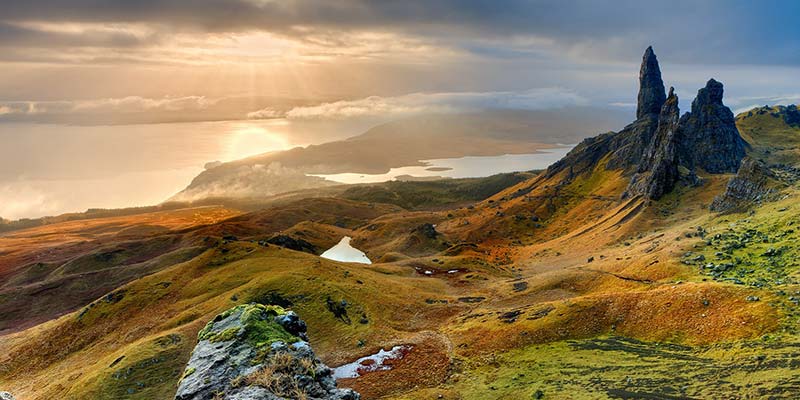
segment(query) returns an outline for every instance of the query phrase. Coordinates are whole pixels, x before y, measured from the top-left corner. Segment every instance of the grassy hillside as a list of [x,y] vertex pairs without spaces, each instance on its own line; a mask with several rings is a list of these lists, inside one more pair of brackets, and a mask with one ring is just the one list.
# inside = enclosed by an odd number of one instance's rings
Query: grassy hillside
[[[158,264],[149,274],[113,284],[64,314],[19,332],[4,335],[0,343],[0,386],[24,399],[170,399],[201,328],[219,311],[248,302],[276,303],[295,310],[307,321],[312,345],[327,364],[336,366],[394,345],[407,344],[413,349],[390,369],[339,382],[360,391],[366,398],[403,399],[430,398],[460,399],[745,398],[789,398],[800,389],[795,359],[799,344],[800,265],[796,247],[800,189],[790,181],[771,202],[762,202],[739,214],[716,214],[707,210],[712,198],[723,191],[731,175],[702,175],[699,186],[681,186],[660,201],[620,200],[628,178],[619,171],[605,168],[603,160],[578,175],[566,170],[551,176],[506,175],[480,180],[390,183],[341,189],[334,197],[293,198],[264,210],[186,226],[178,214],[161,215],[174,225],[157,227],[152,214],[138,222],[99,219],[82,226],[53,224],[44,231],[29,230],[2,237],[15,250],[2,256],[6,273],[0,304],[9,304],[8,284],[16,288],[70,274],[83,278],[100,269],[121,277],[149,262]],[[792,163],[795,131],[757,114],[738,121],[755,153]],[[300,238],[323,250],[345,234],[376,263],[370,265],[341,263],[267,244],[262,240],[277,234]],[[28,295],[57,301],[45,290]],[[345,302],[345,313],[330,307]]]
[[527,180],[536,175],[532,172],[519,172],[513,173],[499,174],[484,178],[449,179],[428,181],[392,181],[378,184],[353,186],[346,189],[340,196],[347,199],[368,202],[394,204],[409,210],[432,209],[439,209],[471,203],[483,200],[511,186]]
[[793,124],[787,123],[786,114],[786,107],[760,107],[737,115],[736,120],[737,127],[745,140],[752,146],[751,154],[760,160],[768,160],[773,163],[795,164],[800,162],[800,124]]

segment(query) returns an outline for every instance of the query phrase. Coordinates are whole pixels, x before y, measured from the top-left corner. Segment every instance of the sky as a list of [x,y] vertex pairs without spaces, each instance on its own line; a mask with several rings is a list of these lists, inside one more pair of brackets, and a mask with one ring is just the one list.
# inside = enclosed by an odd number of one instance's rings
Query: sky
[[800,27],[794,19],[800,12],[800,3],[793,1],[613,1],[610,5],[588,0],[545,1],[445,0],[364,1],[356,0],[14,0],[3,3],[0,19],[0,122],[21,121],[70,123],[83,125],[292,117],[300,119],[349,118],[371,114],[410,114],[422,109],[444,110],[483,107],[544,108],[572,104],[617,107],[632,110],[636,92],[635,74],[643,49],[652,44],[661,62],[665,81],[687,100],[712,76],[727,84],[727,101],[735,110],[762,103],[795,102],[800,96],[797,74],[800,63]]
[[666,86],[675,86],[685,112],[698,90],[711,77],[725,83],[725,101],[736,113],[758,105],[800,103],[800,1],[683,0],[663,1],[623,0],[600,2],[589,0],[530,1],[506,0],[4,0],[0,10],[0,218],[36,217],[90,208],[154,204],[182,189],[210,161],[223,161],[356,135],[380,122],[427,113],[447,113],[493,109],[572,109],[576,106],[605,108],[634,116],[639,64],[645,48],[652,44],[659,59]]

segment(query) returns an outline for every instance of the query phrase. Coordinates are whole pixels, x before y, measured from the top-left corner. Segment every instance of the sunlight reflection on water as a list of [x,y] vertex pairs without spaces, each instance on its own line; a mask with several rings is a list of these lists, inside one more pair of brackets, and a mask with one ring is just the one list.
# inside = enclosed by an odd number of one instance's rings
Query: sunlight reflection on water
[[399,177],[410,176],[418,178],[431,177],[461,178],[476,177],[484,177],[500,173],[543,169],[561,158],[574,147],[566,146],[557,148],[543,150],[539,153],[527,154],[509,154],[498,156],[472,156],[457,158],[420,160],[427,165],[395,168],[384,174],[361,174],[357,173],[321,174],[313,175],[337,182],[350,184],[383,182],[393,180]]

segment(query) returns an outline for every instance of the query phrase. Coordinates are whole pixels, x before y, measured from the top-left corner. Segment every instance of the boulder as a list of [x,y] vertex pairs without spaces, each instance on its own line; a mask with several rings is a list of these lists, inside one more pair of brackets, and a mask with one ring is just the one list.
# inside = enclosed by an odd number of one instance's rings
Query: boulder
[[331,369],[321,362],[305,340],[305,323],[292,312],[277,306],[267,306],[253,303],[234,307],[218,315],[199,332],[197,344],[184,371],[175,396],[175,400],[279,400],[305,398],[311,400],[356,400],[361,398],[358,393],[349,389],[338,389]]
[[266,243],[271,244],[293,250],[305,252],[315,254],[317,250],[315,246],[309,242],[305,240],[282,234],[280,234],[269,238],[271,239],[266,240]]
[[439,234],[436,230],[434,225],[429,223],[424,223],[414,228],[413,232],[418,233],[425,237],[429,239],[434,239]]
[[15,398],[11,393],[4,391],[0,391],[0,400],[15,400]]
[[776,195],[781,183],[777,180],[777,176],[764,164],[749,157],[745,157],[742,161],[740,166],[736,175],[730,179],[725,192],[714,199],[710,207],[711,210],[723,213],[728,212],[741,211],[754,204],[770,200]]

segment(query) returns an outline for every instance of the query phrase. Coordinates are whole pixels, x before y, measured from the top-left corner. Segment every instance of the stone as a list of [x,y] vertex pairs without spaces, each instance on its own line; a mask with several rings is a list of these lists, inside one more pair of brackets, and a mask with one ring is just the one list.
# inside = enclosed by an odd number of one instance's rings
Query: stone
[[733,112],[722,103],[724,91],[722,83],[712,79],[699,91],[690,111],[681,117],[677,97],[671,88],[668,96],[664,94],[664,87],[659,64],[651,46],[645,50],[640,71],[636,120],[618,132],[608,132],[582,141],[563,158],[549,167],[542,176],[546,179],[558,177],[562,180],[555,186],[557,190],[582,174],[591,174],[604,161],[606,170],[622,170],[625,175],[632,177],[622,198],[639,196],[656,201],[673,190],[680,181],[692,186],[700,183],[695,170],[700,168],[711,174],[736,172],[745,154],[746,144],[736,128]]
[[220,314],[207,324],[198,334],[198,342],[193,351],[175,395],[176,400],[218,399],[223,400],[282,400],[302,397],[317,400],[359,400],[359,394],[349,389],[338,389],[331,370],[317,358],[309,344],[303,339],[306,324],[292,312],[277,306],[269,306],[253,303],[234,307]]
[[4,391],[0,391],[0,400],[15,400],[15,398],[11,393]]
[[774,199],[778,191],[778,187],[782,186],[777,177],[768,167],[761,162],[746,156],[742,161],[736,175],[730,179],[724,193],[714,198],[710,210],[724,213],[742,211],[754,204]]
[[607,170],[620,169],[633,173],[636,169],[656,130],[660,111],[666,99],[665,91],[658,62],[651,46],[645,51],[640,69],[640,84],[637,107],[637,117],[635,121],[625,127],[621,131],[604,133],[584,140],[564,157],[549,167],[545,172],[545,177],[549,178],[559,174],[565,173],[567,181],[578,174],[591,171],[604,157],[609,156],[606,165]]
[[297,251],[308,252],[306,253],[316,254],[317,249],[314,245],[302,239],[296,238],[286,235],[277,235],[267,240],[266,239],[266,243],[275,245]]
[[663,105],[666,100],[665,89],[662,79],[659,65],[655,53],[650,45],[645,51],[640,69],[639,79],[640,85],[637,101],[637,119],[645,118],[649,115],[658,115],[661,111]]
[[292,311],[288,311],[286,314],[275,316],[275,322],[282,326],[285,330],[291,334],[307,340],[305,336],[307,329],[306,323],[300,319],[298,315]]
[[678,98],[674,93],[674,89],[670,88],[669,96],[662,107],[657,128],[654,137],[645,154],[623,197],[642,196],[656,200],[672,190],[680,178],[678,146],[679,134],[678,129],[679,115]]
[[724,91],[723,84],[711,78],[703,89],[701,88],[692,104],[691,111],[683,116],[680,121],[680,128],[684,135],[681,141],[681,148],[682,162],[690,168],[701,168],[710,173],[717,173],[736,172],[741,161],[744,157],[746,144],[739,134],[732,111],[723,104],[722,100]]
[[436,230],[434,225],[429,223],[425,223],[418,226],[412,230],[421,234],[425,237],[430,239],[434,239],[439,234]]

